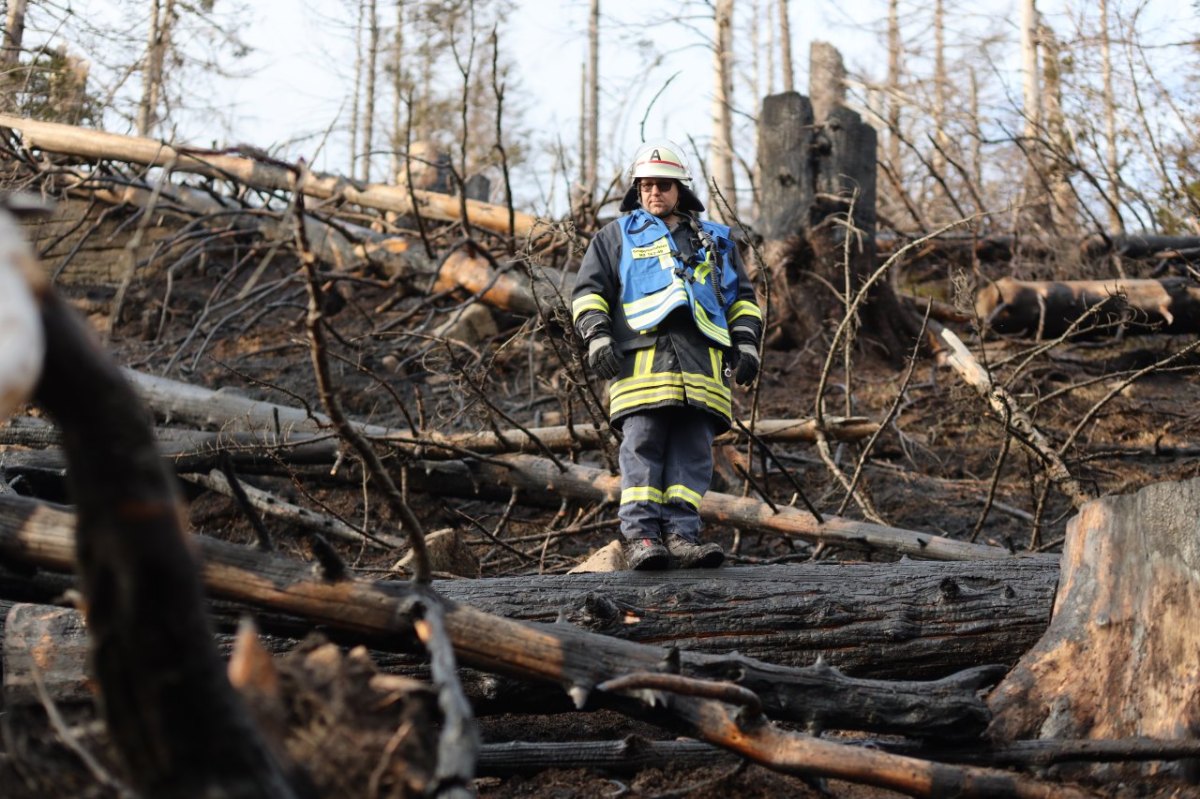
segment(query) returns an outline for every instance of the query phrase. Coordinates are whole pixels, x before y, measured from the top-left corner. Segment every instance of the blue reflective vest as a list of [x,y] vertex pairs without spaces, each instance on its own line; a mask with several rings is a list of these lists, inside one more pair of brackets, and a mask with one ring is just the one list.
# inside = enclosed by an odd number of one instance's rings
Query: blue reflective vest
[[[680,307],[689,307],[699,332],[723,348],[731,345],[726,314],[737,298],[738,278],[735,268],[724,268],[734,247],[729,227],[708,221],[699,222],[718,252],[714,254],[702,245],[691,265],[682,259],[663,220],[639,208],[620,220],[623,243],[619,272],[622,291],[621,303],[627,322],[634,331],[643,332],[653,329],[672,311]],[[719,299],[713,285],[717,280],[720,287]]]

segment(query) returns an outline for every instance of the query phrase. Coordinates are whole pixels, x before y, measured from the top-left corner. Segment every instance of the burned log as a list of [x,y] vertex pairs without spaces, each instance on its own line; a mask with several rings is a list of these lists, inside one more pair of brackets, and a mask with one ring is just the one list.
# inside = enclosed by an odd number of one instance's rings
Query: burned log
[[[638,672],[599,683],[593,693],[601,703],[606,699],[628,711],[663,723],[662,712],[686,721],[702,739],[733,751],[773,769],[787,773],[825,775],[897,789],[914,796],[941,797],[946,785],[956,785],[956,795],[967,797],[1002,796],[1022,797],[1081,796],[1079,792],[1035,783],[1019,776],[971,768],[961,769],[875,751],[853,749],[811,737],[784,732],[760,714],[761,703],[750,692],[731,685],[698,680],[669,673]],[[637,684],[661,684],[654,711],[620,695],[627,692],[638,695]],[[268,718],[280,716],[269,711],[274,692],[268,679],[265,693],[259,682],[250,684],[259,712]],[[328,655],[316,658],[318,689],[326,686],[330,679]],[[703,696],[717,694],[752,703],[735,714],[728,706]],[[330,751],[309,752],[312,763],[328,771]],[[602,757],[615,766],[611,758],[622,753],[637,760],[638,754],[622,746]],[[345,697],[328,709],[332,713],[345,703]],[[381,688],[396,691],[395,681],[385,683]],[[241,673],[244,667],[230,664],[231,673]],[[520,747],[517,754],[528,754],[530,746]],[[967,689],[972,677],[958,686]],[[321,716],[322,724],[330,723],[329,716]],[[512,755],[511,747],[503,747],[505,755]],[[586,694],[578,685],[572,693]],[[330,648],[315,649],[314,656]],[[410,724],[402,724],[401,731],[409,730]],[[305,704],[311,703],[314,697],[306,697]],[[237,682],[244,685],[245,679],[239,676]],[[485,755],[484,763],[494,762]]]
[[[700,512],[706,523],[753,532],[780,535],[830,545],[863,554],[882,553],[937,560],[1006,560],[1014,557],[1010,550],[995,546],[965,542],[952,538],[841,517],[825,517],[820,521],[810,513],[792,506],[774,506],[754,499],[709,491]],[[564,464],[551,459],[519,454],[443,461],[415,461],[407,470],[408,489],[439,495],[508,500],[516,488],[522,503],[537,506],[558,505],[564,497],[586,502],[614,502],[619,495],[619,478],[602,469],[582,465]],[[9,454],[5,466],[10,472],[60,470],[61,462],[54,453],[38,452]],[[191,467],[211,468],[205,461]],[[262,456],[249,453],[250,460],[259,460]],[[309,456],[321,453],[305,448]]]
[[1183,278],[1132,280],[1048,281],[1019,281],[1007,277],[985,285],[976,293],[975,310],[986,331],[1037,339],[1054,339],[1069,334],[1078,337],[1115,334],[1119,329],[1129,333],[1153,332],[1175,334],[1200,332],[1200,289],[1190,280]]
[[[1060,253],[1032,237],[1003,234],[977,235],[945,234],[924,243],[914,256],[920,259],[952,260],[968,267],[974,261],[986,263],[1001,263],[1010,261],[1018,250],[1024,258],[1046,259]],[[1134,260],[1193,261],[1200,256],[1200,237],[1147,234],[1125,234],[1112,236],[1095,234],[1086,237],[1078,243],[1079,254],[1085,259],[1094,261],[1113,255]],[[880,239],[879,250],[881,254],[893,254],[911,240],[903,236],[889,235]]]
[[[759,500],[711,491],[705,495],[700,517],[709,525],[796,537],[813,542],[820,542],[861,553],[884,552],[925,559],[954,560],[1008,560],[1014,557],[1007,549],[840,517],[826,517],[820,521],[807,511],[791,506],[772,506]],[[484,460],[432,461],[416,463],[407,473],[410,487],[437,494],[503,499],[509,496],[512,488],[522,489],[522,496],[531,495],[528,501],[559,503],[563,497],[592,502],[615,502],[620,496],[619,478],[597,468],[556,462],[547,458],[516,454],[498,456]]]
[[[1013,663],[1044,630],[1057,575],[1056,559],[1049,555],[982,562],[903,561],[889,564],[804,564],[746,567],[652,575],[631,572],[438,581],[439,594],[497,617],[603,634],[637,642],[671,644],[703,658],[725,655],[731,650],[787,667],[801,667],[820,659],[856,675],[876,677],[941,677],[982,662]],[[308,564],[194,535],[206,558],[205,579],[211,594],[284,613],[355,636],[381,650],[395,649],[398,640],[387,608],[397,603],[404,582],[327,584],[314,577]],[[70,568],[70,513],[17,496],[0,496],[0,553],[7,561],[63,571]],[[482,663],[493,665],[484,646]]]
[[1080,246],[1080,250],[1085,257],[1096,259],[1110,254],[1135,259],[1153,258],[1158,259],[1194,259],[1200,255],[1200,236],[1179,236],[1148,234],[1125,234],[1113,236],[1095,234],[1084,239]]
[[[762,662],[746,654],[702,654],[699,647],[678,652],[680,671],[695,678],[736,684],[754,692],[772,717],[804,724],[815,730],[856,730],[921,736],[931,738],[974,737],[983,730],[989,718],[976,690],[994,683],[1006,669],[1000,665],[969,668],[935,680],[851,678],[819,659],[815,665],[791,666]],[[58,702],[90,698],[93,688],[86,665],[87,638],[81,615],[73,609],[17,604],[4,621],[4,667],[6,696],[20,703],[30,703],[34,674],[39,668],[46,692]],[[525,687],[524,698],[539,697],[535,706],[541,712],[563,712],[571,706],[563,694]],[[956,659],[977,662],[992,654],[976,646],[972,654]],[[907,677],[920,677],[918,671],[888,664],[888,670]],[[644,629],[636,638],[662,644],[665,639]],[[782,659],[802,660],[784,646],[772,652]],[[703,617],[703,609],[690,607],[677,611],[682,615]],[[497,697],[480,692],[479,702],[494,707]],[[376,660],[382,665],[389,663],[388,651],[376,649]],[[217,638],[225,652],[232,648],[229,634]],[[404,668],[408,676],[424,677],[416,666]],[[295,628],[307,635],[311,627],[301,624]],[[270,644],[274,650],[282,649],[277,637]],[[678,644],[692,646],[690,641],[678,638]],[[379,644],[396,650],[396,642]],[[263,628],[270,628],[271,619],[263,619]],[[530,712],[513,705],[509,710]],[[704,626],[719,634],[710,624],[700,623]],[[663,607],[649,612],[666,612]]]
[[1196,545],[1196,519],[1200,517],[1200,480],[1150,485],[1133,494],[1106,497],[1087,504],[1069,524],[1062,559],[1063,572],[1048,630],[988,699],[996,715],[989,733],[997,741],[1031,738],[1104,739],[1146,737],[1162,741],[1195,739],[1200,725],[1200,652],[1193,615],[1200,598],[1200,552]]

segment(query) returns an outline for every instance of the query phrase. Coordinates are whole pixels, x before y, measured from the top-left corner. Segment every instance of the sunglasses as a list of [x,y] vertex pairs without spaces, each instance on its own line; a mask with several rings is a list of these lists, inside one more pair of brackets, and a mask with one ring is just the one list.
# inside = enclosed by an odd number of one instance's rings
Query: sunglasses
[[638,183],[640,191],[644,193],[648,193],[654,189],[658,189],[660,193],[666,193],[675,187],[677,181],[671,180],[662,180],[640,179]]

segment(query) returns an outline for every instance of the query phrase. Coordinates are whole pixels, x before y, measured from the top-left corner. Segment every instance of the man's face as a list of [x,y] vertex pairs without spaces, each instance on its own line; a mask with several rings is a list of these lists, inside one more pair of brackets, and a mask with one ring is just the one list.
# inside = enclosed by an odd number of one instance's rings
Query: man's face
[[639,178],[638,183],[641,203],[644,208],[652,214],[661,218],[665,218],[671,215],[679,201],[679,190],[677,181],[672,179],[654,178]]

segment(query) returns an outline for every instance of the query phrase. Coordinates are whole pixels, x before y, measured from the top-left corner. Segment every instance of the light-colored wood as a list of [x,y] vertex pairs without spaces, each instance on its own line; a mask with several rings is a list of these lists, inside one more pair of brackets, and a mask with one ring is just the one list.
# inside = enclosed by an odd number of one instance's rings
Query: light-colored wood
[[[756,499],[709,491],[704,497],[699,512],[708,527],[737,528],[746,533],[763,533],[794,537],[811,542],[845,548],[857,552],[889,552],[913,558],[941,560],[1006,560],[1015,557],[1007,549],[962,541],[926,533],[827,515],[821,524],[809,512],[790,506],[773,507]],[[520,489],[525,500],[558,503],[565,498],[585,502],[617,502],[620,495],[620,478],[604,470],[580,465],[558,465],[551,459],[522,454],[505,454],[482,461],[456,461],[428,462],[408,473],[410,488],[456,496],[507,497],[513,487]]]
[[1038,339],[1052,339],[1067,334],[1088,333],[1088,329],[1103,325],[1100,332],[1114,336],[1118,325],[1128,332],[1194,333],[1200,330],[1200,289],[1190,280],[1181,278],[1060,281],[1020,281],[1005,277],[984,286],[975,294],[976,317],[985,322],[988,330]]
[[57,702],[78,702],[94,700],[94,690],[87,676],[88,672],[86,647],[73,644],[86,638],[86,625],[82,615],[75,609],[25,604],[14,604],[3,619],[3,701],[6,708],[41,704],[45,696]]
[[[49,122],[43,122],[0,114],[0,127],[20,131],[22,142],[27,148],[97,160],[116,160],[159,167],[221,179],[231,179],[259,189],[301,192],[307,196],[324,200],[339,199],[365,207],[405,214],[417,212],[432,219],[459,221],[464,201],[470,224],[499,233],[509,233],[509,214],[507,208],[477,201],[383,184],[359,184],[338,176],[305,173],[301,177],[291,170],[251,158],[190,149],[147,138],[133,137]],[[549,224],[531,215],[516,212],[513,222],[514,234],[519,238],[531,237],[542,229],[549,233]]]
[[1200,479],[1151,485],[1133,494],[1105,497],[1085,505],[1068,525],[1053,616],[1047,631],[993,693],[989,702],[996,715],[990,731],[996,739],[1110,739],[1144,737],[1165,740],[1196,738],[1200,725],[1200,629],[1195,622],[1196,607],[1200,607]]
[[[123,373],[134,385],[143,400],[156,414],[179,423],[231,433],[239,431],[275,431],[278,423],[281,440],[262,443],[284,444],[296,434],[330,432],[328,420],[323,414],[309,414],[304,409],[251,399],[229,391],[216,391],[200,386],[127,369]],[[415,432],[405,429],[355,422],[357,429],[364,435],[389,442],[392,446],[414,452],[420,449],[426,458],[456,455],[464,452],[486,453],[540,450],[534,438],[553,451],[598,448],[608,431],[584,424],[505,431],[502,436],[491,432],[447,434],[430,431]],[[810,418],[793,419],[766,419],[744,425],[765,441],[816,441],[817,421]],[[862,440],[874,434],[878,425],[862,417],[826,417],[826,436],[832,440],[845,441]],[[723,440],[742,438],[736,426]]]
[[1094,498],[1095,492],[1084,487],[1071,473],[1057,451],[1005,388],[994,383],[990,375],[956,335],[950,330],[930,321],[928,328],[939,349],[938,361],[953,368],[967,384],[973,387],[1005,424],[1017,433],[1022,444],[1033,450],[1045,466],[1048,476],[1061,491],[1078,507]]

